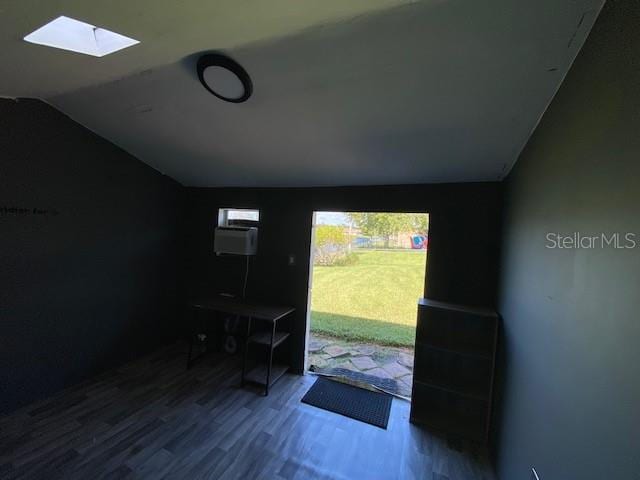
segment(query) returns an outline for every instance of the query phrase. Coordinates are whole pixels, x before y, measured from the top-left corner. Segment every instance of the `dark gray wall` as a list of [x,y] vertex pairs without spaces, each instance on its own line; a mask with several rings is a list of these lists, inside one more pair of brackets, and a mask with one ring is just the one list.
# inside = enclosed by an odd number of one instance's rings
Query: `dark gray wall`
[[183,189],[176,182],[160,174],[40,101],[32,100],[0,100],[0,411],[7,411],[48,395],[98,372],[140,355],[172,337],[174,316],[181,299],[178,286],[179,255],[182,250],[180,223]]
[[[425,211],[430,213],[429,247],[426,280],[427,297],[434,299],[473,305],[495,306],[501,197],[502,192],[500,183],[471,183],[366,187],[254,189],[250,188],[189,188],[187,268],[186,280],[192,293],[205,285],[211,293],[218,291],[237,293],[241,291],[244,260],[232,257],[216,257],[213,252],[213,237],[219,207],[260,208],[261,215],[258,254],[252,262],[247,296],[262,297],[266,300],[296,307],[297,311],[290,325],[292,336],[290,359],[296,371],[302,370],[312,217],[313,211]],[[296,254],[297,264],[291,268],[287,264],[287,254]]]
[[546,249],[547,232],[591,235],[632,232],[640,243],[640,2],[633,0],[609,0],[563,85],[509,177],[505,199],[506,213],[502,270],[500,310],[504,318],[503,390],[497,453],[499,478],[506,480],[530,480],[530,466],[535,466],[542,480],[640,479],[640,294],[640,249]]

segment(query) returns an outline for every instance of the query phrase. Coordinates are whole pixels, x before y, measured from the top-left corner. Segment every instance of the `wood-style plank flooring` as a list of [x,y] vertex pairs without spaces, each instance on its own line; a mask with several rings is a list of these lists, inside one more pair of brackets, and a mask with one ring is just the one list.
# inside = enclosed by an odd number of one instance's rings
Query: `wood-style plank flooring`
[[384,430],[301,403],[300,399],[316,378],[312,376],[285,375],[266,398],[249,389],[239,389],[239,361],[216,354],[206,357],[189,371],[185,370],[185,346],[175,345],[22,409],[0,419],[0,478],[86,479],[111,478],[188,479],[379,479],[490,480],[494,478],[485,456],[470,446],[450,442],[408,423],[409,403],[394,398],[388,430]]

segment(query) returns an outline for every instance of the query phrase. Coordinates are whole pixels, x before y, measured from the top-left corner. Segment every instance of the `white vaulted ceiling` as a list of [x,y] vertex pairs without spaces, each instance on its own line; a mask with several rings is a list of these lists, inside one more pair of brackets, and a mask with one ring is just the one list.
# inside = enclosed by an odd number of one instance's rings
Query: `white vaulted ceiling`
[[[190,1],[160,0],[94,2],[20,0],[0,3],[0,96],[42,98],[87,127],[187,186],[310,186],[482,181],[499,180],[508,172],[554,94],[585,39],[604,1],[600,0],[489,0],[485,2],[470,0],[368,0]],[[135,38],[142,43],[101,59],[26,43],[21,38],[61,14]],[[222,51],[238,61],[252,77],[255,93],[246,103],[226,104],[208,93],[198,82],[194,66],[199,52]]]

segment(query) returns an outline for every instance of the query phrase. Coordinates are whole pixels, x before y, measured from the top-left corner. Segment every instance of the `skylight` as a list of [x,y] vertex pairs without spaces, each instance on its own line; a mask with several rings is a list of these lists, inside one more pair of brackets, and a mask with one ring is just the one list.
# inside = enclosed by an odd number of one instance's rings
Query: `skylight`
[[60,16],[23,38],[28,42],[99,57],[107,55],[139,43],[139,41],[93,25],[64,16]]

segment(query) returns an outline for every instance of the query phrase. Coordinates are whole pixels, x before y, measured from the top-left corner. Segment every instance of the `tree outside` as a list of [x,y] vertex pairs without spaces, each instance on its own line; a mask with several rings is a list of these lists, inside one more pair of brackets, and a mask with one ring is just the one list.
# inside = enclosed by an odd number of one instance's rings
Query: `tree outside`
[[328,266],[335,265],[339,263],[344,263],[348,254],[348,248],[350,243],[350,239],[346,231],[344,226],[334,225],[320,225],[316,227],[315,235],[314,254],[314,264]]
[[389,248],[390,239],[392,236],[402,232],[410,232],[418,234],[426,235],[428,230],[428,215],[424,214],[407,213],[365,212],[350,212],[345,214],[356,227],[358,227],[362,234],[371,237],[382,237],[384,240],[385,248]]

